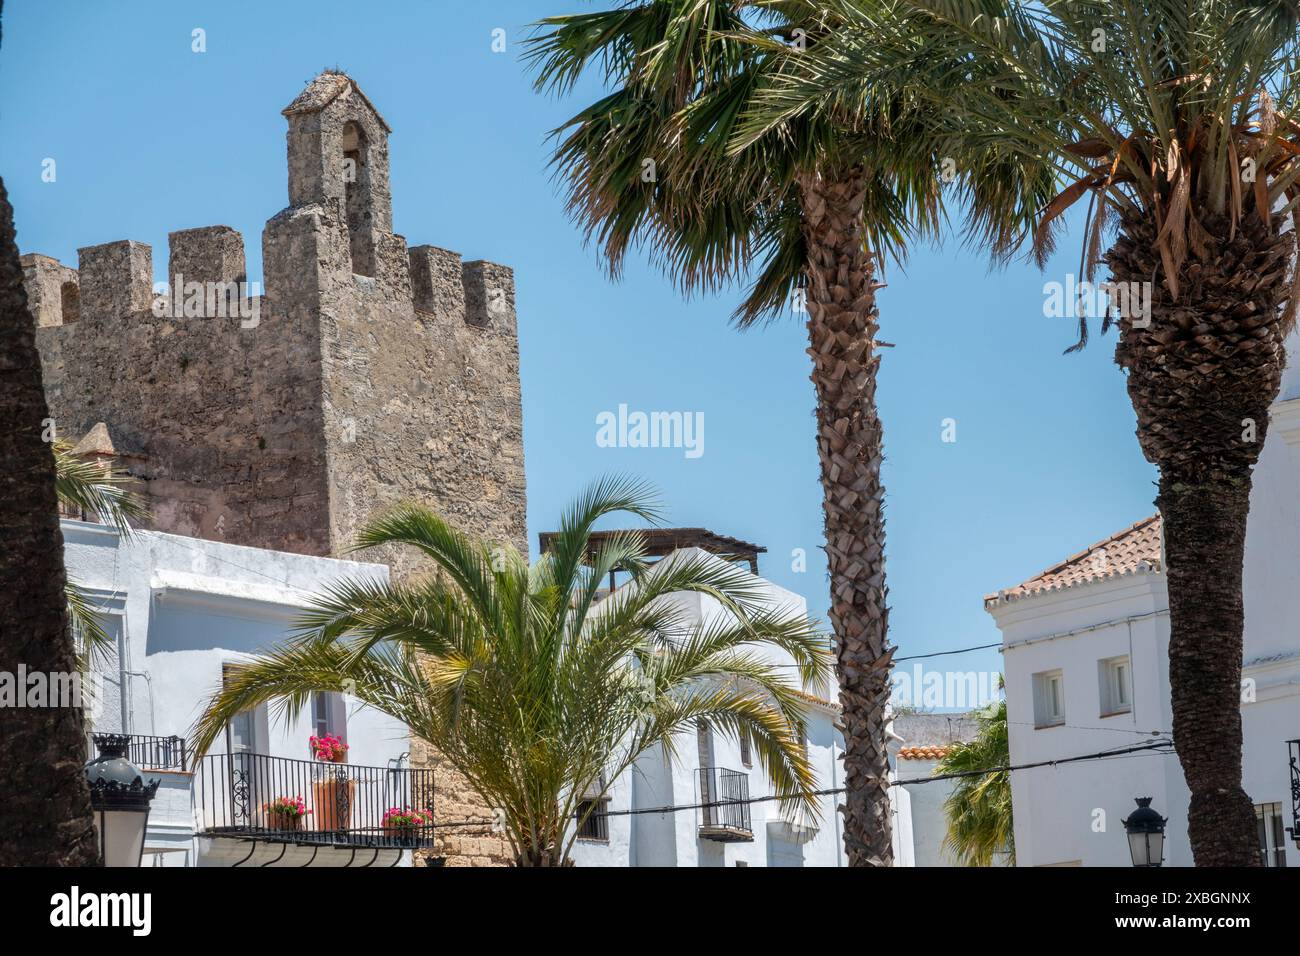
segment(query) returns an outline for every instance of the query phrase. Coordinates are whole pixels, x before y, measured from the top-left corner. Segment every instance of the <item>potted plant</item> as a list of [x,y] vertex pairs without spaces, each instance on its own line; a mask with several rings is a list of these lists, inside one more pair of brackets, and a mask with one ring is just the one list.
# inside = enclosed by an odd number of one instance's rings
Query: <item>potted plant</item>
[[[321,778],[313,783],[314,805],[317,811],[319,829],[323,831],[349,830],[355,783],[342,768],[335,770],[325,768]],[[315,760],[329,764],[344,764],[349,747],[340,737],[328,735],[312,736],[309,741]]]
[[408,807],[398,808],[394,807],[386,811],[381,822],[383,835],[401,843],[413,842],[418,829],[433,825],[433,813],[428,810],[414,810]]
[[314,758],[320,761],[335,763],[345,763],[349,746],[339,737],[327,734],[322,736],[310,736],[309,742]]
[[288,830],[297,831],[301,829],[304,818],[312,813],[301,796],[280,796],[262,806],[269,829]]

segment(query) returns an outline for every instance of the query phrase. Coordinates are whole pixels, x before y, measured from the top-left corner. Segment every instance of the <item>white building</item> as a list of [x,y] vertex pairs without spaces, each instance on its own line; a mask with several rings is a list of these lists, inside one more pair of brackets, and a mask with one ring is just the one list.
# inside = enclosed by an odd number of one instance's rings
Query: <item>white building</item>
[[[772,794],[771,784],[749,749],[703,725],[676,740],[677,759],[671,760],[659,748],[643,756],[629,772],[614,780],[602,808],[608,816],[591,818],[574,845],[573,859],[578,866],[652,866],[669,867],[742,866],[845,866],[838,796],[820,797],[820,821],[808,827],[783,817],[778,802],[762,800]],[[842,787],[842,736],[835,726],[839,709],[833,682],[824,696],[807,695],[806,748],[823,789]],[[755,575],[753,582],[766,605],[802,615],[808,613],[805,599]],[[728,613],[712,597],[691,593],[673,596],[692,622],[711,622]],[[765,647],[758,652],[779,665],[793,665],[793,659],[779,650]],[[657,813],[644,811],[662,807],[691,807],[703,803],[718,803],[722,806]],[[708,552],[684,547],[671,553],[700,556]]]
[[[390,806],[431,807],[432,772],[407,770],[408,730],[403,724],[340,694],[318,694],[309,710],[288,724],[262,706],[234,721],[209,754],[196,760],[186,739],[210,694],[220,686],[227,666],[266,652],[292,637],[295,617],[324,586],[349,578],[388,579],[384,566],[271,551],[154,532],[138,532],[129,540],[102,523],[62,520],[68,576],[88,595],[118,646],[111,660],[95,665],[103,686],[91,711],[92,732],[130,735],[130,759],[162,784],[151,807],[144,866],[410,865],[412,840],[388,836],[379,824]],[[678,742],[678,761],[669,761],[658,750],[613,784],[604,808],[611,815],[592,819],[573,853],[579,866],[844,866],[838,796],[822,796],[818,824],[804,827],[783,817],[767,780],[748,749],[702,726]],[[806,746],[823,788],[840,787],[842,745],[834,684],[821,696],[807,695]],[[281,831],[262,808],[279,796],[301,797],[314,811],[299,831]],[[350,746],[345,766],[313,761],[307,738],[326,733],[342,737]],[[805,599],[755,576],[753,581],[769,605],[805,614]],[[713,598],[686,593],[672,597],[701,621],[725,613]],[[895,848],[901,866],[912,862],[906,795],[901,790],[896,814],[908,840]],[[725,805],[671,812],[629,814],[625,811],[714,802]],[[347,810],[330,809],[345,786]],[[793,664],[788,655],[768,650],[778,664]],[[416,846],[431,845],[432,834],[420,833]]]
[[[144,865],[389,865],[410,863],[409,839],[387,836],[379,825],[388,807],[423,804],[433,785],[429,771],[407,771],[408,731],[403,724],[340,694],[318,694],[309,711],[287,726],[261,706],[235,722],[208,755],[196,760],[184,741],[209,695],[221,685],[224,668],[281,644],[292,632],[295,615],[322,586],[347,578],[388,579],[386,566],[270,551],[153,532],[138,532],[129,542],[104,524],[62,520],[68,577],[88,594],[118,646],[112,661],[96,666],[103,685],[92,710],[92,731],[131,735],[131,760],[162,782],[150,812]],[[315,810],[298,833],[280,830],[261,808],[278,796],[301,796]],[[343,738],[350,746],[347,765],[314,762],[307,738],[323,732]]]
[[[1172,736],[1167,654],[1170,628],[1159,517],[1140,521],[1017,586],[986,597],[986,607],[1002,630],[1012,764],[1024,764],[1135,746]],[[1288,742],[1300,738],[1300,431],[1300,365],[1293,340],[1292,359],[1255,474],[1245,553],[1244,586],[1245,616],[1243,689],[1244,787],[1256,808],[1265,861],[1270,866],[1300,865],[1300,854],[1286,832],[1296,821],[1300,773],[1289,755]],[[1134,808],[1134,797],[1152,797],[1152,806],[1168,818],[1165,865],[1192,865],[1186,827],[1189,796],[1176,755],[1151,752],[1014,772],[1012,778],[1016,850],[1019,865],[1131,865],[1122,822]]]
[[[956,862],[943,845],[947,832],[947,820],[942,807],[955,788],[956,780],[929,780],[952,745],[973,740],[978,732],[978,725],[968,713],[907,713],[896,716],[892,721],[891,762],[901,797],[895,796],[894,832],[896,865],[924,867],[955,866]],[[905,812],[898,812],[905,805]]]

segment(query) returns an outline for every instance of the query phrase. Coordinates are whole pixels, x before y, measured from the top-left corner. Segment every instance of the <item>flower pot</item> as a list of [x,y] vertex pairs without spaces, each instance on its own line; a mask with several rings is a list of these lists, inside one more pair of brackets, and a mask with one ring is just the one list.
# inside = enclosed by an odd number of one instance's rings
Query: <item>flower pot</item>
[[266,815],[266,824],[268,829],[286,831],[299,831],[303,820],[302,816],[269,812]]
[[322,831],[349,830],[355,787],[355,781],[342,777],[332,777],[318,781],[313,784],[313,807],[318,829]]
[[409,827],[383,827],[383,835],[391,841],[393,845],[404,846],[413,846],[416,844],[419,831],[417,828]]

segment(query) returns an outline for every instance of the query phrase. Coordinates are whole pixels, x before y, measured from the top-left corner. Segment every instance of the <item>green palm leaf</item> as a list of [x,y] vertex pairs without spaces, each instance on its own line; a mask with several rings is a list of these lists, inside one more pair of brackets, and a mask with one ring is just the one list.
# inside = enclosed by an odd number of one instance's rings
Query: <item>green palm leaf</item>
[[[295,718],[317,691],[343,691],[403,723],[432,746],[504,820],[505,832],[521,864],[566,861],[576,835],[575,818],[588,791],[610,783],[654,747],[673,748],[673,739],[705,718],[725,736],[749,736],[760,763],[790,813],[817,817],[816,778],[798,741],[804,715],[801,687],[824,688],[828,672],[828,640],[809,619],[765,606],[752,576],[712,556],[681,553],[647,566],[644,536],[634,532],[611,537],[594,552],[589,537],[595,520],[618,513],[650,518],[659,513],[643,484],[607,478],[589,487],[565,513],[553,549],[531,567],[515,554],[496,560],[489,544],[461,533],[427,509],[409,504],[371,523],[358,535],[358,547],[398,544],[420,550],[439,571],[413,583],[351,581],[328,588],[302,616],[300,635],[284,647],[236,669],[213,696],[193,731],[198,754],[210,749],[234,714],[267,703],[278,718]],[[726,612],[701,624],[674,602],[684,592],[707,595]],[[627,570],[632,580],[612,595],[596,601],[594,588],[611,567]],[[798,683],[760,653],[763,648],[778,648],[794,659]]]

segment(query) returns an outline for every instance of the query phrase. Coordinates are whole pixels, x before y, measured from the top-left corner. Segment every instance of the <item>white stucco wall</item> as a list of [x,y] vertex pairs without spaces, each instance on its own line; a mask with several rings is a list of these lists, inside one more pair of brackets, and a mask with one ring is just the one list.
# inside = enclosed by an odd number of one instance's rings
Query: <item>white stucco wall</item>
[[[947,821],[942,806],[953,790],[957,781],[943,780],[899,787],[907,794],[910,807],[910,825],[912,865],[919,867],[955,866],[955,862],[950,854],[942,849],[947,830]],[[938,760],[909,758],[897,760],[896,778],[901,781],[926,779],[932,775],[938,765]]]
[[[1136,574],[1000,604],[991,610],[1003,634],[1012,763],[1033,762],[1143,743],[1153,729],[1168,735],[1172,729],[1167,660],[1169,632],[1168,603],[1163,574]],[[1244,678],[1254,682],[1254,699],[1243,702],[1243,784],[1254,804],[1280,803],[1289,826],[1291,802],[1285,740],[1300,738],[1300,467],[1300,335],[1291,336],[1291,361],[1254,479],[1246,547],[1243,591],[1245,605]],[[1189,866],[1192,862],[1186,831],[1189,797],[1176,756],[1147,754],[1015,772],[1012,779],[1018,865],[1131,865],[1122,824],[1138,796],[1152,796],[1152,805],[1168,818],[1166,865]],[[1098,660],[1127,653],[1132,660],[1133,708],[1130,714],[1102,718],[1099,707]],[[1032,674],[1058,668],[1064,670],[1066,727],[1034,728]],[[1286,847],[1288,866],[1300,866],[1300,853],[1290,841]],[[1067,553],[1078,543],[1063,542]]]
[[[296,616],[310,596],[329,584],[352,578],[387,580],[387,566],[257,549],[152,532],[140,532],[125,541],[111,527],[64,519],[65,559],[69,577],[87,592],[114,634],[120,635],[118,653],[104,666],[104,691],[91,715],[93,731],[188,737],[210,694],[220,686],[223,664],[244,660],[290,638]],[[202,863],[202,848],[193,840],[194,812],[192,774],[165,774],[151,819],[148,849],[171,850],[157,859],[159,865]],[[354,766],[397,767],[410,749],[406,726],[345,696],[348,761]],[[257,753],[309,761],[308,737],[314,732],[309,713],[287,723],[263,714],[258,721]],[[224,738],[211,749],[215,755],[226,751]]]
[[[795,830],[782,818],[777,802],[750,804],[753,842],[720,843],[699,838],[700,810],[609,817],[609,843],[577,841],[573,856],[579,866],[844,866],[837,798],[825,795],[820,801],[821,819],[815,830]],[[675,742],[676,759],[669,761],[659,749],[643,756],[634,770],[614,781],[609,808],[612,812],[700,802],[698,776],[700,763],[694,728],[679,734]],[[807,716],[808,751],[822,787],[831,788],[843,785],[839,757],[843,752],[842,737],[834,727],[835,711],[827,706],[810,704]],[[750,799],[771,795],[772,789],[755,756],[751,769],[742,765],[738,743],[713,730],[713,766],[747,772]],[[805,599],[761,578],[752,578],[764,604],[806,614]],[[693,621],[713,622],[726,613],[714,599],[693,593],[673,597]],[[784,652],[764,647],[761,652],[766,659],[785,666],[794,663]],[[818,694],[831,701],[837,693],[833,685]],[[705,555],[691,548],[679,554]]]

